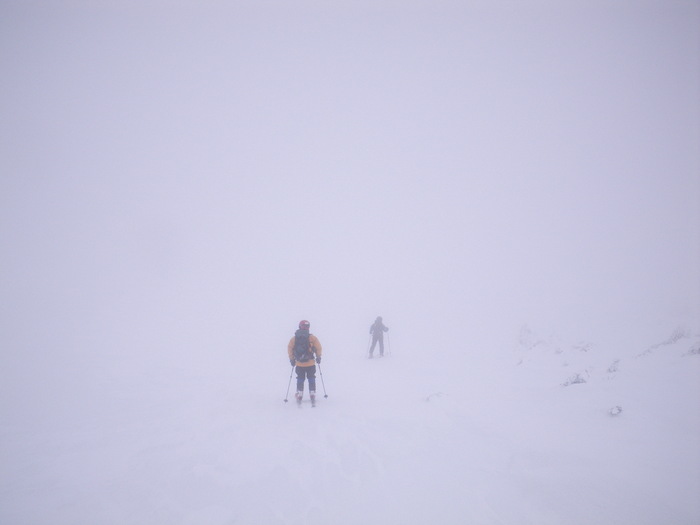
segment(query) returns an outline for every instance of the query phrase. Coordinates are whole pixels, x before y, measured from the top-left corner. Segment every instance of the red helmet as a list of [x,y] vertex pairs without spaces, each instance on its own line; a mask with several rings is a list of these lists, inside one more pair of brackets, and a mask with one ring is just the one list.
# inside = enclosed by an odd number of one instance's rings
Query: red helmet
[[299,322],[299,328],[302,329],[308,329],[310,328],[310,324],[309,321],[305,320],[303,320]]

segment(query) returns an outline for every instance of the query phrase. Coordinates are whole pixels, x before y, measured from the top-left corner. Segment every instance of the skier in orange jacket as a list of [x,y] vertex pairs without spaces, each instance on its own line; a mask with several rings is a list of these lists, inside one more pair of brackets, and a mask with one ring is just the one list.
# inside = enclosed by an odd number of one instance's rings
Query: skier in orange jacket
[[288,344],[288,354],[291,366],[296,366],[297,382],[297,389],[295,397],[298,403],[301,403],[304,387],[304,381],[308,378],[309,388],[309,392],[312,403],[315,403],[316,385],[316,363],[321,363],[322,349],[321,344],[317,337],[309,332],[310,324],[306,319],[299,322],[299,328],[290,340]]

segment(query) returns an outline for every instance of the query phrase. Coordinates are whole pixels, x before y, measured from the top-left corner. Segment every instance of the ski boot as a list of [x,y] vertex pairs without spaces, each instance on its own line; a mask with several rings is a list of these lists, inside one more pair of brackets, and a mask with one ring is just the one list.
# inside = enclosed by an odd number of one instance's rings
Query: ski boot
[[312,406],[313,407],[317,406],[316,405],[316,396],[315,391],[310,391],[310,398]]
[[295,399],[296,399],[298,405],[301,405],[303,396],[303,391],[297,391],[295,395]]

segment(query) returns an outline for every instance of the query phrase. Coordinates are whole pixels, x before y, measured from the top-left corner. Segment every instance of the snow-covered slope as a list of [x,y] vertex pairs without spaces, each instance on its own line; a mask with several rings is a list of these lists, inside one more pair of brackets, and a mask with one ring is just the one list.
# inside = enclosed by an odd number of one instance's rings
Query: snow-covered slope
[[[700,521],[700,385],[699,326],[674,331],[675,324],[700,320],[699,98],[700,1],[308,1],[7,1],[0,7],[0,525],[548,525],[698,525]],[[308,319],[324,346],[323,373],[328,396],[314,409],[283,402],[290,372],[285,345],[300,319]],[[365,359],[369,323],[380,313],[391,327],[391,357]]]
[[[415,348],[395,348],[387,359],[366,360],[362,352],[328,348],[322,370],[327,397],[315,408],[283,402],[289,370],[283,354],[264,356],[258,364],[242,366],[223,360],[214,365],[113,363],[108,374],[86,365],[75,376],[73,394],[67,381],[55,397],[30,403],[32,408],[1,422],[3,475],[0,484],[0,522],[10,524],[318,524],[465,524],[696,524],[700,518],[700,477],[699,336],[688,331],[677,331],[665,341],[616,356],[592,343],[568,345],[553,337],[541,338],[525,328],[513,348],[468,348],[440,359],[419,357]],[[85,378],[99,375],[100,387],[91,389]],[[490,359],[474,359],[480,352],[493,354]],[[78,403],[81,392],[92,394]]]

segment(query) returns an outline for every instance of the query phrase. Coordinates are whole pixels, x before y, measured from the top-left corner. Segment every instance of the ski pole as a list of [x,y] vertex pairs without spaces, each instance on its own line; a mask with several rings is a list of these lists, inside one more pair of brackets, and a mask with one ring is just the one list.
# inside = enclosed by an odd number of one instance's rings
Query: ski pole
[[320,363],[317,363],[322,384],[324,392],[324,398],[327,398],[328,396],[326,393],[325,385],[321,368]]
[[294,367],[292,367],[292,371],[291,371],[289,380],[287,392],[285,397],[284,402],[287,403],[288,401],[288,395],[291,383],[292,377],[294,371]]
[[370,353],[372,334],[369,335],[367,351],[367,355],[369,358]]

